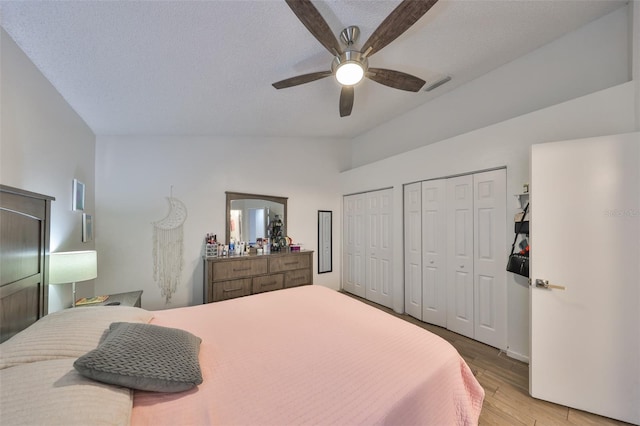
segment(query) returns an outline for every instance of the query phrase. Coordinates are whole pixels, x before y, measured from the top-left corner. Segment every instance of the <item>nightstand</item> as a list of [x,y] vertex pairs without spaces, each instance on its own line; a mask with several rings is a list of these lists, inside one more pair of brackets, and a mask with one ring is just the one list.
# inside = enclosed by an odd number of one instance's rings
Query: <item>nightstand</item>
[[82,306],[108,306],[116,303],[120,306],[126,306],[141,307],[141,296],[143,292],[142,290],[138,291],[134,291],[109,295],[108,299],[103,302],[84,305]]

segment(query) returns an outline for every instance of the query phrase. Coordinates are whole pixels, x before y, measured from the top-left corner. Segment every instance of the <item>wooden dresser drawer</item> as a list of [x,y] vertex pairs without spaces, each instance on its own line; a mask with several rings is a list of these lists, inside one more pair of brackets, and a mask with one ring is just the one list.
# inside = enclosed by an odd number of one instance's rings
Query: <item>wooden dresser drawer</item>
[[212,293],[211,298],[213,302],[225,300],[243,296],[251,295],[252,278],[245,278],[247,279],[232,280],[228,281],[216,282],[212,287]]
[[284,288],[294,287],[303,285],[312,284],[312,271],[308,268],[304,269],[285,272]]
[[224,262],[213,262],[213,278],[214,282],[238,278],[250,277],[256,275],[266,274],[268,271],[268,262],[267,258],[249,258],[245,259],[241,259]]
[[273,274],[269,275],[258,277],[253,278],[253,293],[259,293],[268,291],[277,290],[284,288],[283,284],[284,282],[284,274]]
[[279,252],[271,254],[261,255],[238,256],[215,258],[205,258],[204,277],[204,299],[205,303],[215,302],[253,294],[293,287],[313,284],[313,262],[312,251],[305,251],[301,252]]
[[271,273],[276,272],[288,271],[297,269],[308,268],[310,265],[310,255],[305,253],[306,254],[283,256],[271,258],[269,267]]

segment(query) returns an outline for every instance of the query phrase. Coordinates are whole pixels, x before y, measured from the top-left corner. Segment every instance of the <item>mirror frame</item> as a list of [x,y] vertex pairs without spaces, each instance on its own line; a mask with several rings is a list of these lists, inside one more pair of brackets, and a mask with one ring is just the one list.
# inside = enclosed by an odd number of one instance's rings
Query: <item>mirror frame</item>
[[[318,260],[318,274],[332,272],[332,211],[326,210],[318,210],[318,254],[317,252]],[[328,255],[324,257],[324,247],[328,246]],[[328,235],[328,241],[325,241],[324,235]]]
[[285,234],[286,236],[287,224],[287,197],[269,196],[269,195],[245,193],[226,191],[226,221],[225,226],[226,230],[225,237],[225,244],[228,244],[230,239],[230,222],[231,216],[230,212],[231,208],[231,200],[255,199],[264,200],[273,202],[283,204],[284,208],[283,218]]

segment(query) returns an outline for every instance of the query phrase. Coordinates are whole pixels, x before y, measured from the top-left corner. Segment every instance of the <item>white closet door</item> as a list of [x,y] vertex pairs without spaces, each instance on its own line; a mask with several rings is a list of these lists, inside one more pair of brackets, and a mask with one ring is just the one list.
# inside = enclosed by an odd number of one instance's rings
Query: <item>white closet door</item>
[[391,232],[392,222],[391,217],[392,189],[365,193],[365,227],[367,234],[365,240],[366,244],[365,257],[366,271],[365,275],[366,289],[365,294],[367,299],[391,308],[393,304],[392,289],[392,246]]
[[447,292],[446,269],[446,247],[447,243],[446,230],[446,180],[441,179],[422,182],[422,239],[423,243],[422,254],[422,286],[423,290],[422,309],[422,317],[423,321],[443,327],[447,327]]
[[474,313],[475,317],[474,338],[479,341],[500,349],[507,349],[507,305],[506,272],[505,268],[506,260],[506,237],[505,233],[506,209],[506,169],[473,174],[474,192],[474,259],[473,263],[474,281]]
[[460,334],[474,338],[474,291],[473,268],[473,179],[471,175],[447,179],[447,303],[447,328]]
[[343,200],[343,263],[343,289],[351,293],[361,297],[365,297],[365,260],[364,195],[362,194],[355,194],[357,195],[345,196]]
[[418,319],[422,319],[422,217],[422,184],[419,182],[404,186],[404,232],[405,236],[404,240],[405,270],[405,309],[406,313]]

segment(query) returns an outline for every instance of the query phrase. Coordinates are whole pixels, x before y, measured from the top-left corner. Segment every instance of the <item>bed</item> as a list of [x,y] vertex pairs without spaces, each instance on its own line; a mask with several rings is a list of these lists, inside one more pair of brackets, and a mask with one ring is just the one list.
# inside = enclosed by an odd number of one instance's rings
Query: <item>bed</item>
[[[3,424],[66,424],[199,425],[398,424],[451,425],[477,424],[484,393],[468,366],[450,344],[432,333],[333,290],[320,286],[304,286],[203,305],[155,311],[123,306],[72,308],[44,316],[0,345],[0,415]],[[134,358],[113,336],[124,327],[175,331],[188,336],[201,379],[183,390],[168,392],[133,389],[127,385],[110,384],[87,376],[76,364],[109,345]],[[144,346],[146,355],[156,353],[152,346]],[[188,359],[176,367],[192,365]],[[115,358],[112,363],[119,367],[121,362]],[[182,359],[180,353],[171,359]]]

